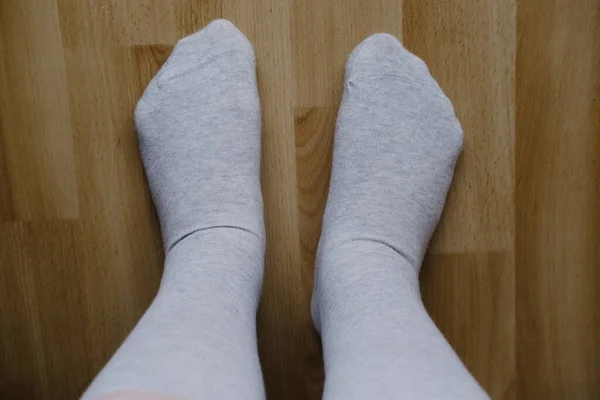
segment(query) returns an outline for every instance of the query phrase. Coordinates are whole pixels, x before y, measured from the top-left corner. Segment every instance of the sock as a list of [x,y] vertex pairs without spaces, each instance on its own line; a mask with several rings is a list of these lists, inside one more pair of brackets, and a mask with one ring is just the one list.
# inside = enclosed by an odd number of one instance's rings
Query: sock
[[135,116],[141,152],[150,187],[160,221],[166,254],[164,273],[158,295],[133,331],[84,395],[83,399],[264,399],[264,392],[257,351],[255,318],[262,281],[264,252],[264,228],[262,199],[259,180],[260,158],[260,115],[253,48],[247,39],[228,21],[216,20],[201,31],[179,41],[168,60],[151,82],[137,105]]
[[391,35],[377,34],[365,40],[352,53],[346,65],[345,88],[336,126],[332,175],[318,252],[312,307],[313,319],[322,336],[326,377],[324,399],[483,399],[488,397],[468,372],[427,314],[420,297],[418,275],[427,245],[440,217],[462,142],[462,132],[452,106],[422,61],[410,53]]

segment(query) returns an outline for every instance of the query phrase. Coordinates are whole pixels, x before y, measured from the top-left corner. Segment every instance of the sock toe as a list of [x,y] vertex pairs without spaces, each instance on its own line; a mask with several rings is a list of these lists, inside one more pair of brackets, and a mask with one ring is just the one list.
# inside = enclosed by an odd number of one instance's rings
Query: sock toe
[[392,75],[395,76],[406,76],[412,79],[432,79],[426,64],[419,58],[407,50],[400,41],[390,34],[382,33],[378,33],[369,37],[360,43],[352,52],[348,59],[346,66],[346,80],[354,80],[371,77]]
[[220,49],[229,51],[234,50],[253,53],[253,48],[250,42],[244,34],[230,21],[223,19],[217,19],[208,24],[205,28],[193,34],[182,39],[178,42],[177,47],[192,47],[197,51],[201,53],[205,52],[210,52],[214,49],[218,51]]
[[[231,22],[223,19],[219,19],[212,22],[203,29],[182,39],[176,44],[174,49],[168,60],[163,66],[156,79],[162,82],[169,80],[185,71],[197,68],[205,62],[225,54],[238,53],[242,58],[244,63],[249,63],[253,70],[255,63],[255,58],[253,46],[243,33],[236,28]],[[177,68],[172,68],[173,65],[177,65]]]

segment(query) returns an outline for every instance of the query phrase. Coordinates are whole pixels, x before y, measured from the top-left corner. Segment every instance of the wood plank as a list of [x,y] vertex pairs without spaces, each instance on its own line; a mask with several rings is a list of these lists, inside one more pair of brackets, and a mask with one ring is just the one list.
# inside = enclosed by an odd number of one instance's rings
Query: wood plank
[[4,54],[0,69],[0,116],[4,158],[6,173],[10,187],[13,217],[18,220],[30,220],[77,217],[79,212],[74,156],[63,52],[56,1],[35,0],[27,1],[8,0],[0,3],[0,52]]
[[127,10],[122,3],[102,4],[98,3],[58,1],[65,51],[65,64],[68,81],[76,84],[69,85],[69,103],[73,117],[71,121],[75,144],[79,195],[82,200],[79,219],[86,236],[80,247],[83,268],[78,276],[85,292],[87,356],[90,369],[99,371],[134,326],[157,292],[164,257],[157,220],[146,183],[138,148],[133,119],[134,107],[149,79],[158,69],[162,60],[160,56],[149,57],[147,47],[126,45],[130,37],[123,24],[123,15]]
[[257,63],[257,74],[262,111],[262,143],[261,180],[264,202],[267,243],[263,289],[258,321],[259,349],[268,398],[309,398],[309,389],[305,383],[307,366],[306,345],[312,338],[307,323],[308,301],[301,285],[302,275],[300,252],[300,240],[298,228],[294,126],[292,103],[292,72],[289,22],[291,17],[288,1],[274,0],[260,0],[253,2],[240,2],[232,0],[222,3],[223,16],[230,19],[246,34],[255,47]]
[[6,157],[6,153],[3,138],[2,116],[0,112],[0,222],[13,221],[15,217],[12,201],[11,187],[9,179],[8,169],[8,165]]
[[421,276],[423,300],[426,307],[445,336],[469,370],[493,399],[514,399],[516,393],[514,339],[515,322],[514,311],[511,307],[514,303],[514,257],[512,252],[489,252],[483,253],[430,254],[425,260]]
[[525,2],[518,8],[517,101],[516,184],[517,224],[516,248],[517,270],[517,346],[518,390],[521,398],[587,399],[600,398],[600,299],[597,294],[600,284],[600,101],[600,2],[592,0],[579,2],[576,8],[567,0]]
[[0,372],[2,379],[0,394],[1,398],[75,398],[96,371],[89,369],[88,344],[85,339],[87,313],[84,290],[80,276],[81,268],[85,268],[79,251],[82,232],[79,222],[69,221],[25,222],[0,224],[0,243],[11,251],[0,251],[0,299],[3,310],[0,314]]
[[[440,2],[406,0],[404,12],[404,43],[408,48],[426,61],[432,73],[453,103],[464,132],[463,152],[459,160],[443,217],[430,246],[430,256],[424,266],[421,279],[425,302],[433,318],[473,374],[494,399],[507,399],[515,397],[514,338],[515,314],[514,287],[514,75],[516,10],[514,1],[492,3],[467,0],[440,5]],[[465,342],[463,338],[472,338],[472,342]]]
[[508,251],[514,248],[514,115],[515,37],[515,2],[511,1],[490,4],[475,0],[464,0],[440,6],[438,2],[406,0],[405,4],[404,23],[404,44],[426,62],[435,78],[452,102],[464,132],[463,152],[457,166],[445,214],[438,229],[438,235],[431,245],[434,252]]

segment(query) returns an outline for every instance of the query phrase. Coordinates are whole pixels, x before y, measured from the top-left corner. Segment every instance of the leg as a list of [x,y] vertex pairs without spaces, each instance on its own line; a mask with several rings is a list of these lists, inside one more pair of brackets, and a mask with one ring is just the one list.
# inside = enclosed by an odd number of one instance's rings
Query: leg
[[319,248],[312,308],[314,321],[322,336],[326,370],[325,399],[483,399],[488,397],[465,368],[427,314],[421,301],[418,283],[418,273],[429,240],[440,217],[462,142],[462,132],[451,105],[422,61],[410,53],[392,36],[380,34],[368,38],[353,51],[346,66],[345,88],[336,128],[332,177]]
[[265,398],[257,352],[255,316],[262,282],[264,249],[263,211],[259,180],[260,138],[260,115],[253,48],[247,40],[229,21],[213,21],[203,30],[180,41],[166,63],[149,85],[138,104],[135,115],[141,152],[153,197],[160,219],[166,254],[164,274],[158,295],[134,330],[84,395],[84,399],[259,399]]

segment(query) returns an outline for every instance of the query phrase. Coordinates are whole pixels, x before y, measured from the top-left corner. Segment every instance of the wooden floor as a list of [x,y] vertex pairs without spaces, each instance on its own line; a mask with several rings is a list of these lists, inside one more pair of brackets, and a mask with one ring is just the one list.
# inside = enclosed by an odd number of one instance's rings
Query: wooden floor
[[163,260],[159,231],[136,145],[132,116],[136,101],[177,40],[219,17],[231,19],[255,43],[263,117],[263,180],[268,236],[265,288],[259,317],[260,353],[270,399],[319,399],[323,376],[320,346],[309,316],[313,266],[328,184],[333,130],[342,88],[343,65],[351,49],[370,33],[385,31],[402,38],[406,46],[426,61],[454,105],[465,132],[465,143],[444,217],[433,240],[421,275],[424,300],[434,319],[475,377],[495,399],[600,399],[600,0],[455,0],[345,0],[1,0],[0,5],[0,384],[1,399],[75,399],[130,331],[157,291]]

